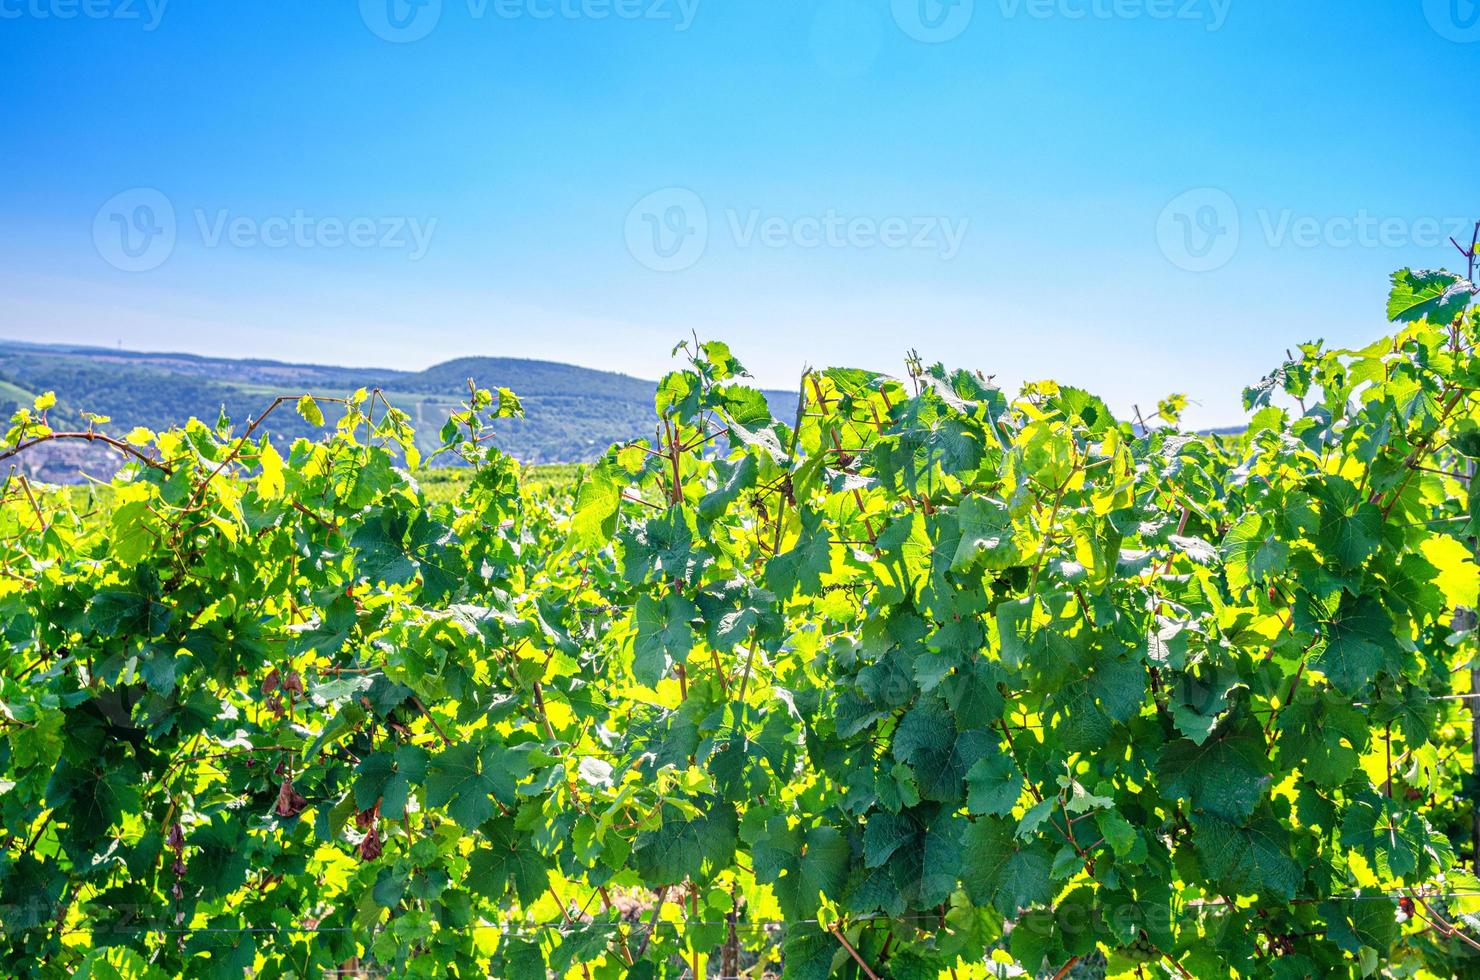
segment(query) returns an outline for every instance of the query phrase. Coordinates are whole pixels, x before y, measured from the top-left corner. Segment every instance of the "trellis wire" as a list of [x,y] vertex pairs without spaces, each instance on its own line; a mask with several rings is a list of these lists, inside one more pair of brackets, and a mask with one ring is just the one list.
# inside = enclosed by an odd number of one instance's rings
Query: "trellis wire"
[[[937,913],[908,913],[899,916],[873,915],[839,921],[815,919],[752,921],[705,920],[676,922],[663,920],[656,924],[634,921],[542,922],[479,923],[442,929],[454,933],[474,933],[492,931],[522,935],[556,933],[563,936],[590,931],[632,929],[636,934],[666,928],[676,932],[681,928],[734,928],[752,933],[769,930],[786,930],[796,927],[822,927],[899,922],[939,922],[943,916]],[[65,936],[96,931],[116,931],[155,935],[183,935],[206,934],[241,935],[257,934],[302,935],[368,933],[374,930],[356,926],[277,926],[239,927],[209,926],[191,927],[139,924],[132,925],[103,926],[98,929],[78,927],[62,931]],[[1480,898],[1480,891],[1433,892],[1404,890],[1338,895],[1303,901],[1305,905],[1326,902],[1395,901],[1406,898],[1445,901],[1460,898]],[[1190,903],[1182,909],[1198,913],[1229,910],[1230,906],[1225,902]],[[35,926],[11,931],[50,930],[48,926]],[[0,925],[0,935],[7,931]]]

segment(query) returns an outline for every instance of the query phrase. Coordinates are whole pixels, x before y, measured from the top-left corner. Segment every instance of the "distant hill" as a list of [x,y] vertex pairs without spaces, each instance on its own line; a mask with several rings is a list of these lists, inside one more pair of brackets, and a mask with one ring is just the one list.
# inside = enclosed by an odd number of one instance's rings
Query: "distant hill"
[[[383,389],[389,401],[411,415],[423,447],[434,447],[440,427],[466,396],[469,378],[482,387],[509,387],[521,397],[527,418],[500,423],[499,446],[525,463],[578,463],[596,458],[612,443],[653,436],[655,381],[548,361],[490,357],[462,357],[418,372],[289,363],[257,359],[233,359],[0,340],[0,409],[6,416],[44,391],[55,391],[59,401],[51,416],[56,424],[81,424],[81,412],[110,416],[109,430],[124,431],[136,426],[160,429],[183,423],[193,416],[213,423],[222,410],[238,423],[260,413],[275,396],[289,394],[341,395],[362,387]],[[29,463],[41,478],[59,482],[75,481],[83,471],[102,478],[111,474],[113,459],[86,446],[61,447]],[[281,412],[268,421],[275,439],[312,435],[312,428],[295,413]],[[789,420],[795,412],[796,393],[767,392],[773,412]]]

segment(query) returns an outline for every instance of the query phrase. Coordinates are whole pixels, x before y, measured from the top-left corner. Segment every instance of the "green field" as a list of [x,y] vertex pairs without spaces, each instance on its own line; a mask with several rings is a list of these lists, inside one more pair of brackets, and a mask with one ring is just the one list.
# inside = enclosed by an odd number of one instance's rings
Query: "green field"
[[[415,475],[418,482],[431,502],[450,502],[465,492],[473,476],[473,472],[465,468],[424,468]],[[521,484],[527,491],[535,493],[574,486],[589,467],[582,464],[546,464],[522,467]]]

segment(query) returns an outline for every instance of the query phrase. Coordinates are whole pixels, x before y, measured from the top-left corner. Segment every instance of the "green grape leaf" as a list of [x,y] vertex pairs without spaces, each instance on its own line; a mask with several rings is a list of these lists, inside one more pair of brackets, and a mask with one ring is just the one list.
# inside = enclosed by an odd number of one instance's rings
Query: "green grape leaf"
[[1387,312],[1390,321],[1407,323],[1422,319],[1439,326],[1447,326],[1469,306],[1472,300],[1470,284],[1458,276],[1446,272],[1403,269],[1393,274]]
[[1016,916],[1019,910],[1048,902],[1054,893],[1050,878],[1051,858],[1046,848],[1040,843],[1024,844],[1017,840],[1013,823],[995,818],[985,817],[972,822],[964,834],[964,856],[961,872],[962,882],[974,902],[991,905],[1002,915],[1011,918]]
[[645,595],[639,597],[635,610],[636,637],[634,643],[633,673],[638,682],[654,688],[676,664],[684,662],[693,646],[695,636],[689,622],[699,617],[699,611],[690,601],[679,595],[670,594],[657,600]]
[[1385,651],[1396,646],[1392,620],[1378,599],[1369,595],[1354,597],[1348,594],[1343,596],[1336,614],[1327,624],[1328,633],[1325,645],[1312,660],[1312,665],[1326,675],[1339,690],[1353,694],[1362,691],[1376,674],[1383,663]]
[[984,729],[957,730],[955,719],[945,704],[933,698],[923,699],[902,718],[894,734],[893,755],[911,768],[924,799],[955,803],[962,799],[964,779],[977,761],[996,748],[996,737]]
[[1289,833],[1277,820],[1262,816],[1243,827],[1214,816],[1194,818],[1196,848],[1211,879],[1241,894],[1260,893],[1288,901],[1294,897],[1303,878],[1300,865],[1291,857]]
[[831,566],[831,541],[826,529],[822,528],[819,514],[805,517],[800,538],[794,548],[771,559],[766,563],[765,576],[766,587],[782,600],[788,598],[800,588],[808,595],[820,594],[822,586],[822,576],[828,573]]
[[1246,723],[1226,726],[1202,745],[1185,739],[1166,745],[1156,766],[1156,774],[1161,783],[1161,794],[1169,800],[1188,800],[1195,810],[1216,815],[1232,823],[1240,823],[1251,815],[1269,782],[1263,737],[1257,726]]
[[757,875],[772,886],[783,913],[791,920],[798,921],[814,917],[824,896],[835,900],[841,897],[846,883],[851,853],[849,840],[837,828],[822,826],[803,830],[799,827],[787,827],[786,818],[777,816],[769,820],[765,833],[751,845]]
[[426,777],[430,758],[426,751],[414,745],[406,744],[396,748],[394,752],[378,751],[365,756],[356,768],[357,778],[354,785],[354,795],[357,808],[362,811],[373,808],[379,801],[382,814],[389,819],[398,820],[404,816],[411,786],[419,785]]
[[702,880],[724,869],[734,856],[738,837],[738,816],[733,806],[716,799],[704,799],[699,813],[688,816],[671,806],[664,807],[663,824],[656,830],[639,833],[633,852],[634,865],[645,881],[654,884],[677,884],[686,878]]
[[1022,774],[1009,756],[1000,753],[985,756],[974,763],[966,775],[967,793],[966,807],[970,813],[1003,816],[1009,815],[1021,797],[1025,783]]
[[468,861],[468,887],[476,893],[497,901],[512,887],[520,903],[527,907],[538,901],[547,891],[551,863],[518,835],[509,819],[501,818],[486,831],[487,845],[475,848]]
[[464,742],[445,749],[430,760],[426,772],[427,805],[433,807],[446,807],[448,815],[465,829],[474,829],[492,817],[495,807],[495,798],[506,806],[514,804],[518,770],[510,767],[510,757],[500,745],[487,745],[480,749],[476,743]]

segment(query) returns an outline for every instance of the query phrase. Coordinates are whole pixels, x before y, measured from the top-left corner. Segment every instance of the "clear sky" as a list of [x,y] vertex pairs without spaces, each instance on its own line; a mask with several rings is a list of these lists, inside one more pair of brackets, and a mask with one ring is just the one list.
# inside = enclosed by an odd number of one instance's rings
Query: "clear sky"
[[765,386],[792,387],[803,363],[899,370],[905,351],[994,374],[1006,385],[1049,376],[1098,391],[1121,409],[1185,390],[1198,425],[1239,421],[1239,392],[1303,339],[1355,345],[1380,333],[1387,274],[1396,267],[1457,264],[1444,236],[1480,216],[1473,82],[1480,64],[1480,5],[1473,0],[854,0],[356,0],[226,3],[215,0],[0,0],[0,337],[409,368],[470,354],[538,357],[659,377],[675,341],[692,332],[727,340]]

